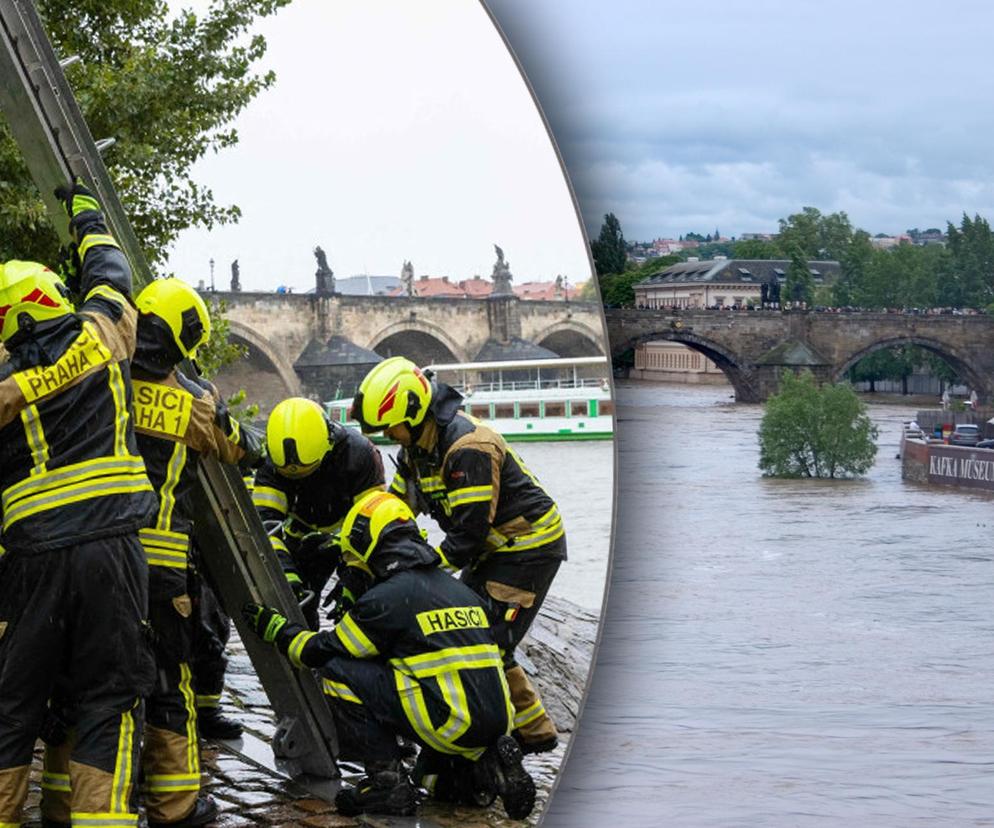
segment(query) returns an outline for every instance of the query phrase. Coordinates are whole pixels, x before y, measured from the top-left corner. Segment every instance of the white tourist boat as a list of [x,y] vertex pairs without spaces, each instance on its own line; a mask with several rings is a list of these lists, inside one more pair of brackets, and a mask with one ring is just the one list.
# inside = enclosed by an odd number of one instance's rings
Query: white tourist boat
[[[453,386],[464,395],[464,411],[496,427],[508,441],[604,440],[613,438],[613,403],[609,378],[610,365],[604,356],[587,357],[437,364],[428,366],[438,380]],[[359,426],[347,418],[352,399],[348,398],[327,403],[329,414],[333,419],[355,428]]]

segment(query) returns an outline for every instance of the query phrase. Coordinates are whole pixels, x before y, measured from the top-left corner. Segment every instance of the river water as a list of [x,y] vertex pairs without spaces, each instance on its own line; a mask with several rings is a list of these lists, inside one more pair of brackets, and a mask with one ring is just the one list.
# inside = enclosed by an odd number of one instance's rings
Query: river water
[[895,457],[900,425],[914,410],[898,406],[871,406],[880,434],[877,462],[865,481],[774,481],[759,476],[756,436],[763,407],[732,403],[728,388],[619,384],[619,500],[612,582],[592,687],[575,745],[544,823],[548,828],[610,824],[627,826],[994,825],[994,554],[990,542],[994,503],[983,494],[905,484]]

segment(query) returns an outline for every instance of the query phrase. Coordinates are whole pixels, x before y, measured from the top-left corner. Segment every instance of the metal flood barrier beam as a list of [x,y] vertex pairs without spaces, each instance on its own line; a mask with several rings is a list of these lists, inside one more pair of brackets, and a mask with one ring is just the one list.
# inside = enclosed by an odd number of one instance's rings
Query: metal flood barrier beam
[[[299,671],[246,628],[239,609],[247,600],[276,607],[295,623],[305,623],[237,468],[202,456],[194,501],[196,508],[195,537],[209,575],[227,612],[231,615],[279,722],[272,746],[276,762],[272,770],[295,778],[321,797],[334,797],[340,775],[335,762],[338,746],[334,725],[317,679],[308,671]],[[63,207],[53,194],[56,187],[80,176],[94,189],[104,209],[108,225],[132,265],[137,289],[154,278],[99,153],[113,143],[110,138],[95,143],[62,70],[75,60],[58,61],[31,0],[0,0],[0,106],[63,242],[69,241]],[[258,750],[253,750],[252,763],[258,764]],[[237,741],[226,745],[238,752]]]

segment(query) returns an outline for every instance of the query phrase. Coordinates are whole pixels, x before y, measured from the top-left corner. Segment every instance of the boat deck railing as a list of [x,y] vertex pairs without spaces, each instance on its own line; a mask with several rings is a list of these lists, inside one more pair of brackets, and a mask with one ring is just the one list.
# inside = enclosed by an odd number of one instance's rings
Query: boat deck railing
[[474,383],[466,385],[455,384],[452,386],[462,393],[470,392],[477,393],[556,389],[589,389],[603,388],[606,380],[594,377],[590,378],[540,379],[520,380],[516,381],[508,380]]

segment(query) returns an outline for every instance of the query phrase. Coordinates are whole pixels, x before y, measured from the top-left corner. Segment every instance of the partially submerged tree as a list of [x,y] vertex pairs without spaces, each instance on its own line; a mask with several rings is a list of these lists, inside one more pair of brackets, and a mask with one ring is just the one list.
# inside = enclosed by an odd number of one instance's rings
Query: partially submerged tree
[[798,375],[786,370],[781,377],[781,392],[769,399],[759,432],[760,452],[759,466],[766,476],[793,478],[837,478],[863,475],[872,467],[876,453],[877,429],[870,420],[865,406],[848,384],[819,386],[813,374],[808,370]]

